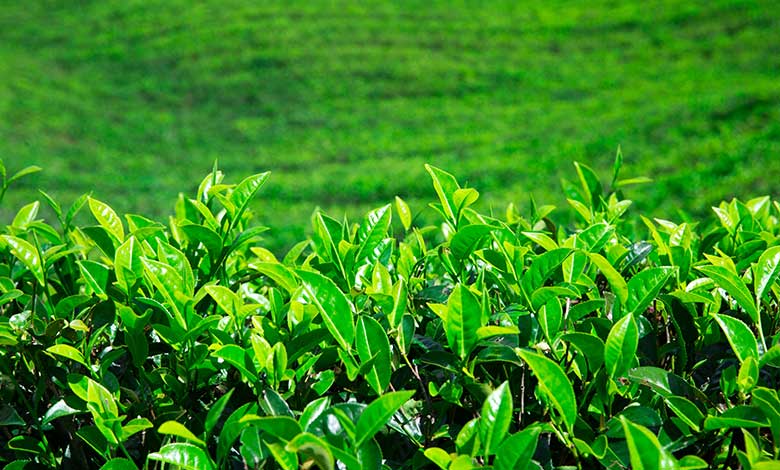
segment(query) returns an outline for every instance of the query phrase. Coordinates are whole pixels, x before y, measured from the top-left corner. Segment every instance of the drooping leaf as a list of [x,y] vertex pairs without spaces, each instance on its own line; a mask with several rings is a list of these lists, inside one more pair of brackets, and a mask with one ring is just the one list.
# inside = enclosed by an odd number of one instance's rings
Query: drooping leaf
[[745,310],[753,321],[757,323],[759,313],[755,302],[744,282],[736,275],[728,269],[722,266],[704,266],[696,268],[722,288],[732,297],[736,300],[737,304]]
[[46,351],[52,354],[72,360],[89,368],[89,367],[85,360],[84,355],[80,351],[73,347],[69,345],[65,344],[55,344],[46,349]]
[[25,240],[11,235],[1,235],[2,240],[11,248],[11,252],[15,257],[21,261],[39,283],[42,287],[44,284],[44,270],[39,253],[36,247]]
[[715,416],[709,415],[704,422],[704,430],[709,431],[721,429],[736,428],[753,428],[768,427],[770,423],[762,409],[756,406],[738,405],[728,409],[719,415]]
[[167,421],[158,427],[158,433],[163,434],[176,436],[196,444],[201,447],[205,447],[206,445],[204,441],[199,438],[184,425],[176,421]]

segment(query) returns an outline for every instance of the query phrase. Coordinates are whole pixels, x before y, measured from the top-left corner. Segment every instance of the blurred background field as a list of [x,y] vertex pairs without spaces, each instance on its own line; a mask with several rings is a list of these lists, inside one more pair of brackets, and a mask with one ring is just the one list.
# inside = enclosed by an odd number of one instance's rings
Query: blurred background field
[[445,168],[482,193],[481,205],[501,212],[508,201],[525,208],[531,194],[540,202],[564,205],[560,182],[577,159],[607,174],[619,144],[626,159],[626,174],[651,176],[656,182],[626,191],[648,215],[679,218],[679,210],[701,215],[723,198],[777,194],[780,180],[780,1],[655,1],[332,2],[259,2],[250,0],[30,1],[0,0],[0,156],[11,171],[33,163],[46,169],[8,194],[0,210],[6,222],[18,207],[38,197],[36,188],[44,188],[67,206],[77,195],[88,191],[121,211],[160,216],[169,214],[179,191],[191,194],[217,158],[231,182],[265,169],[274,172],[254,207],[261,223],[272,227],[267,244],[277,249],[304,237],[311,212],[318,206],[339,217],[345,211],[353,217],[400,194],[418,213],[434,194],[422,164],[426,162]]

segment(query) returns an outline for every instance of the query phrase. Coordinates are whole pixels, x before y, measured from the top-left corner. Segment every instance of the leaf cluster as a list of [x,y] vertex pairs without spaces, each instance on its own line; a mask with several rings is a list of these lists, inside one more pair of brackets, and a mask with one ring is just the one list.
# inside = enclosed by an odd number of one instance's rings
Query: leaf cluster
[[[56,218],[53,225],[39,218],[40,201],[24,206],[0,232],[0,460],[7,468],[202,469],[262,468],[395,469],[632,468],[636,469],[773,468],[780,456],[780,399],[777,392],[780,362],[780,242],[780,204],[766,197],[725,202],[714,208],[716,218],[698,223],[643,218],[647,230],[644,239],[622,219],[632,202],[623,198],[620,188],[646,180],[619,178],[623,158],[618,154],[609,186],[585,165],[575,164],[574,182],[563,185],[570,205],[580,218],[574,227],[556,226],[548,216],[555,208],[535,205],[525,218],[510,206],[501,218],[473,210],[479,194],[442,169],[426,166],[438,198],[439,226],[415,227],[412,209],[401,199],[371,211],[357,224],[314,212],[311,235],[280,258],[263,247],[263,227],[252,226],[249,206],[270,176],[265,172],[228,184],[216,164],[191,197],[179,195],[173,215],[162,223],[137,214],[119,215],[110,205],[86,195],[65,209],[45,193],[40,194]],[[3,166],[3,193],[14,180],[38,169],[27,169],[6,180]],[[89,212],[94,223],[82,225],[73,222],[79,212]]]

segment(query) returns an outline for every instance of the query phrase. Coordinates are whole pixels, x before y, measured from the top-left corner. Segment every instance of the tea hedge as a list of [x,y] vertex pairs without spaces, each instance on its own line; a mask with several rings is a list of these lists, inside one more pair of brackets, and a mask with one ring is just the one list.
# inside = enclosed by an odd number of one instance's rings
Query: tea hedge
[[[608,186],[586,165],[575,164],[574,182],[563,189],[580,220],[576,226],[557,226],[550,217],[554,207],[534,205],[529,213],[483,214],[471,208],[480,195],[445,171],[426,166],[438,198],[439,226],[416,227],[412,210],[399,197],[354,223],[314,212],[311,236],[280,258],[263,246],[264,227],[252,225],[248,207],[270,175],[264,172],[230,184],[216,165],[191,197],[180,195],[170,218],[161,222],[136,214],[118,215],[108,204],[85,195],[66,207],[41,191],[41,200],[22,207],[0,235],[0,460],[6,468],[199,469],[281,468],[360,469],[580,468],[686,469],[713,468],[771,469],[780,466],[779,328],[780,204],[768,197],[719,203],[711,220],[683,223],[642,217],[646,230],[639,231],[623,220],[632,202],[621,197],[621,188],[645,179],[621,179],[619,154]],[[3,196],[14,181],[38,168],[30,167],[10,176],[0,163]],[[55,215],[52,223],[38,218],[42,203]],[[81,225],[78,213],[90,213],[93,222]]]

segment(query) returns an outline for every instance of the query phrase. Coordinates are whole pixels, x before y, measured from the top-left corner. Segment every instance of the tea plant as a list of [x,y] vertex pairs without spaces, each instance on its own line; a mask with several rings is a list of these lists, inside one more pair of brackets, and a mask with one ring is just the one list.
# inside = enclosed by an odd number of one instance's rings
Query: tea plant
[[[280,258],[262,246],[265,228],[252,225],[249,206],[270,175],[261,173],[230,184],[216,165],[191,197],[179,195],[173,215],[161,222],[136,214],[119,215],[109,204],[85,195],[66,208],[42,191],[41,198],[56,219],[53,225],[39,218],[40,201],[22,207],[0,236],[0,458],[6,468],[201,469],[255,468],[394,469],[632,468],[636,469],[775,468],[780,464],[779,328],[780,204],[767,197],[720,203],[712,221],[682,222],[643,218],[647,236],[639,235],[622,220],[631,203],[620,195],[623,187],[645,179],[620,179],[622,159],[619,154],[608,186],[586,165],[575,164],[574,182],[563,188],[580,221],[572,227],[554,225],[549,216],[554,207],[534,205],[526,217],[509,208],[502,217],[473,210],[479,194],[439,168],[426,166],[438,198],[439,226],[415,227],[412,210],[401,198],[369,212],[358,224],[314,212],[311,236]],[[3,190],[34,167],[8,178],[2,165]],[[75,223],[79,212],[90,212],[91,225]]]

